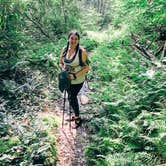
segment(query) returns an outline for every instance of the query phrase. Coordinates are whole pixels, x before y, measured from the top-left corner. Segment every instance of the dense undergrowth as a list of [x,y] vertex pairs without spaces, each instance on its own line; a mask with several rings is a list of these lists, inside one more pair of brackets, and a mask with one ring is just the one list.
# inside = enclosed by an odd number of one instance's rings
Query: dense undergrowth
[[166,79],[166,72],[164,66],[159,68],[147,63],[144,58],[135,53],[132,53],[130,48],[121,46],[117,47],[111,43],[104,43],[94,51],[91,57],[91,62],[95,62],[92,66],[91,78],[93,78],[93,83],[91,87],[94,92],[93,102],[100,103],[103,107],[103,111],[98,117],[93,119],[88,126],[89,126],[90,133],[95,133],[90,135],[90,143],[85,152],[90,165],[157,165],[166,163],[166,123],[165,119],[166,115],[165,111]]
[[[166,163],[166,108],[165,102],[166,90],[165,48],[162,52],[158,52],[158,49],[165,44],[165,38],[163,38],[159,32],[159,27],[165,32],[164,20],[163,13],[164,1],[154,1],[151,3],[141,1],[137,1],[120,3],[122,1],[116,1],[114,5],[116,9],[113,14],[112,25],[109,30],[102,31],[104,37],[99,36],[102,40],[96,49],[92,52],[91,59],[91,69],[90,76],[92,80],[90,84],[91,89],[94,93],[93,98],[94,103],[102,105],[102,109],[98,117],[92,119],[88,125],[90,136],[90,142],[85,151],[85,155],[88,161],[88,165],[117,166],[124,165],[126,166],[131,165],[136,166],[145,165],[149,166],[156,165],[161,165]],[[96,38],[95,32],[89,34],[92,38]],[[153,17],[149,16],[153,13]],[[152,10],[149,11],[150,6]],[[117,6],[119,3],[119,9]]]
[[[0,127],[0,135],[1,139],[0,144],[0,165],[33,165],[38,164],[51,165],[55,165],[56,161],[56,140],[54,132],[58,124],[57,120],[52,116],[39,116],[41,112],[53,109],[53,100],[54,92],[55,88],[49,84],[49,81],[46,76],[42,71],[32,64],[28,66],[27,63],[20,61],[10,73],[1,75],[1,85],[0,87],[1,91],[0,106],[1,112],[0,116],[1,120]],[[34,69],[32,70],[32,65]],[[39,61],[42,63],[42,60]],[[46,63],[43,64],[47,65]]]

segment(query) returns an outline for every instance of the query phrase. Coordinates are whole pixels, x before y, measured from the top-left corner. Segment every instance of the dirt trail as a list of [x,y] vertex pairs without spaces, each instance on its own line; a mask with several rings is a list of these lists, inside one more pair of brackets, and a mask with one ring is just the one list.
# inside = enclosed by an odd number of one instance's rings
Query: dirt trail
[[[59,124],[58,128],[57,129],[57,144],[58,142],[57,149],[57,159],[58,157],[57,165],[55,166],[85,166],[87,165],[86,162],[83,157],[83,153],[85,146],[87,143],[87,137],[86,130],[84,124],[82,124],[82,126],[76,129],[70,128],[69,126],[69,122],[65,121],[64,120],[64,125],[62,129],[62,124]],[[61,120],[62,120],[62,101],[56,103],[57,107],[59,104],[59,109],[58,106],[55,112],[56,116]],[[69,118],[69,117],[66,110],[65,113],[65,119]],[[85,104],[88,100],[84,98],[82,101]],[[71,126],[75,124],[72,121]],[[83,112],[83,110],[80,111]]]

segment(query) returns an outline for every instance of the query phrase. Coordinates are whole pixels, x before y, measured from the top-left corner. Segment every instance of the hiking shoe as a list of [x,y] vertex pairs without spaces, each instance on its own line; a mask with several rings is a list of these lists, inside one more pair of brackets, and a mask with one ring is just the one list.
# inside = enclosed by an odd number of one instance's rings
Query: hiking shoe
[[71,128],[76,129],[81,126],[82,122],[82,120],[79,116],[79,118],[75,118],[75,125]]
[[75,120],[75,116],[73,116],[70,118],[65,119],[65,121],[69,121],[67,122],[74,121]]

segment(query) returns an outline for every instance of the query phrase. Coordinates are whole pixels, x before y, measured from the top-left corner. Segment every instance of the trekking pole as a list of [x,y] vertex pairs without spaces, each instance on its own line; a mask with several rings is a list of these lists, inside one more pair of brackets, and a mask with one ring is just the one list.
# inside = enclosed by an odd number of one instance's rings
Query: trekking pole
[[62,129],[64,125],[64,118],[65,108],[66,96],[66,91],[65,89],[64,94],[63,106],[63,110],[62,121]]
[[69,107],[69,127],[71,131],[71,93],[68,94]]

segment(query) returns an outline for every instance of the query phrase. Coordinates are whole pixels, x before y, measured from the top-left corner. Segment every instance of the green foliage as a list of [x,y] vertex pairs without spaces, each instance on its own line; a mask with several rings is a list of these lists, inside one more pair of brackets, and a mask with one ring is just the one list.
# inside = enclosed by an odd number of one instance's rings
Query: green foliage
[[0,124],[0,136],[7,136],[5,135],[9,134],[9,130],[10,126],[6,123],[2,122]]
[[51,130],[58,127],[57,125],[57,121],[54,116],[47,116],[49,117],[44,117],[42,120],[45,126],[47,126],[48,129]]
[[0,154],[2,154],[6,152],[6,150],[8,150],[12,148],[12,147],[20,144],[20,141],[18,137],[12,137],[10,138],[4,138],[0,140]]
[[[151,41],[150,50],[155,56],[156,51],[161,43],[154,43],[153,40],[158,38],[158,32],[161,30],[156,28],[157,27],[163,28],[164,18],[161,13],[164,13],[164,6],[163,1],[160,2],[156,1],[151,2],[135,1],[131,2],[127,1],[117,1],[111,5],[114,12],[112,15],[112,26],[108,30],[111,40],[99,44],[97,48],[93,52],[91,57],[91,71],[90,76],[92,80],[97,81],[91,84],[92,89],[95,93],[93,99],[96,103],[100,103],[105,111],[105,113],[100,114],[100,118],[95,118],[91,120],[89,130],[92,134],[90,141],[92,142],[85,151],[85,154],[91,165],[100,165],[101,162],[104,165],[156,165],[166,163],[165,156],[166,149],[162,147],[165,145],[165,101],[164,97],[166,93],[165,89],[166,73],[164,64],[160,68],[151,63],[140,54],[136,54],[130,47],[133,42],[129,36],[131,32],[138,35],[135,42],[137,42],[145,47],[149,44],[147,41]],[[99,150],[99,147],[104,150]],[[160,12],[158,9],[161,7]],[[116,10],[113,8],[116,6]]]
[[121,165],[128,166],[138,166],[143,164],[144,165],[154,165],[153,160],[153,155],[151,155],[145,152],[141,153],[134,153],[128,152],[126,153],[117,153],[109,155],[106,157],[107,165],[111,165],[111,166],[115,165],[117,166]]
[[[99,102],[101,102],[107,113],[101,115],[100,119],[96,118],[91,120],[89,129],[92,133],[96,133],[92,138],[93,145],[89,147],[96,147],[96,149],[93,148],[85,153],[88,159],[93,163],[103,162],[108,164],[112,163],[113,158],[99,158],[96,156],[103,156],[107,155],[110,156],[116,154],[120,155],[122,153],[134,152],[134,156],[130,154],[128,157],[121,156],[121,158],[114,158],[116,159],[113,165],[119,165],[124,162],[127,165],[138,165],[149,162],[152,165],[163,163],[165,162],[165,149],[161,147],[160,143],[164,144],[165,118],[165,105],[163,100],[166,93],[165,88],[165,70],[156,68],[153,67],[153,75],[149,75],[149,70],[147,66],[150,65],[143,61],[141,57],[137,57],[129,54],[130,49],[121,50],[113,44],[109,43],[109,45],[105,44],[97,48],[93,53],[91,60],[93,62],[92,66],[93,72],[91,77],[95,80],[100,79],[100,85],[94,84],[95,93],[98,97],[93,99]],[[111,82],[107,79],[103,77],[103,71],[107,71],[111,73],[113,78]],[[108,135],[111,139],[107,145],[103,140],[108,140]],[[111,141],[114,140],[119,140],[120,144]],[[103,151],[98,149],[98,147],[102,147]],[[154,156],[159,160],[153,160]],[[144,153],[149,155],[145,157]],[[162,139],[159,135],[163,135]],[[158,150],[162,148],[162,152]],[[112,45],[116,47],[111,47]]]
[[92,39],[91,39],[84,37],[85,38],[81,39],[81,43],[80,41],[81,45],[83,45],[83,47],[87,50],[85,51],[89,51],[88,52],[93,50],[98,46],[98,42],[96,40]]
[[[43,1],[39,0],[35,1],[27,1],[26,4],[26,8],[25,17],[27,21],[27,26],[33,28],[36,33],[33,34],[40,40],[45,40],[46,36],[49,40],[53,40],[60,37],[62,34],[67,32],[72,29],[76,28],[80,28],[79,27],[78,21],[80,16],[79,15],[78,8],[74,2],[75,1],[70,1],[68,0],[63,2],[60,0],[50,0],[46,2],[42,0]],[[28,28],[30,32],[32,30]],[[43,39],[42,35],[43,36],[45,37]],[[38,34],[40,31],[40,35]]]
[[17,54],[20,48],[21,48],[22,36],[21,31],[21,27],[23,23],[21,20],[22,18],[19,12],[18,11],[21,7],[21,3],[17,2],[12,3],[14,2],[11,0],[7,1],[1,1],[0,4],[0,42],[0,57],[1,61],[0,66],[0,71],[5,70],[6,70],[12,66],[17,60]]
[[98,27],[98,23],[101,22],[102,16],[101,18],[101,14],[96,11],[93,7],[86,7],[86,10],[85,7],[83,5],[81,6],[85,8],[82,8],[82,12],[81,15],[82,13],[81,17],[82,16],[81,22],[82,28],[83,30],[87,30],[91,29],[89,30],[93,30],[95,31],[99,29]]
[[[12,138],[3,137],[0,142],[0,153],[1,155],[0,160],[0,164],[3,165],[7,164],[22,165],[22,164],[27,165],[36,164],[51,165],[55,165],[56,163],[56,154],[57,152],[55,144],[56,144],[55,139],[54,133],[52,131],[56,130],[57,124],[57,120],[55,120],[53,116],[47,116],[47,118],[42,116],[30,115],[25,115],[27,114],[23,115],[26,116],[26,121],[24,118],[20,119],[21,118],[10,119],[9,123],[14,124],[11,128],[11,134],[13,134]],[[15,136],[13,135],[17,135],[17,137]],[[14,121],[16,120],[17,122]]]
[[[166,124],[165,120],[166,116],[166,101],[165,97],[166,91],[166,75],[164,58],[165,52],[161,49],[164,45],[165,39],[160,38],[161,32],[165,32],[165,0],[143,1],[142,0],[126,1],[119,0],[113,1],[68,1],[55,0],[19,1],[10,0],[6,1],[0,1],[0,80],[0,108],[3,112],[0,115],[0,135],[2,138],[0,142],[0,151],[1,155],[0,160],[0,165],[33,165],[37,164],[52,165],[56,165],[56,151],[54,134],[51,131],[57,127],[57,121],[52,117],[46,117],[41,120],[37,119],[34,113],[47,109],[58,95],[56,76],[58,69],[59,56],[62,48],[67,43],[66,34],[70,29],[77,29],[83,32],[80,44],[91,54],[89,57],[91,62],[90,83],[91,90],[95,92],[92,96],[92,101],[101,105],[100,107],[92,105],[94,109],[98,109],[103,108],[99,116],[91,120],[88,125],[90,143],[85,150],[85,155],[88,161],[88,165],[127,165],[135,166],[146,165],[160,165],[166,163]],[[139,44],[143,49],[147,49],[153,57],[151,61],[137,53],[132,49],[133,44]],[[31,114],[30,121],[32,125],[21,124],[22,117],[28,113]],[[10,134],[11,138],[5,137]],[[97,32],[91,32],[92,29]],[[43,129],[40,128],[42,123]]]

